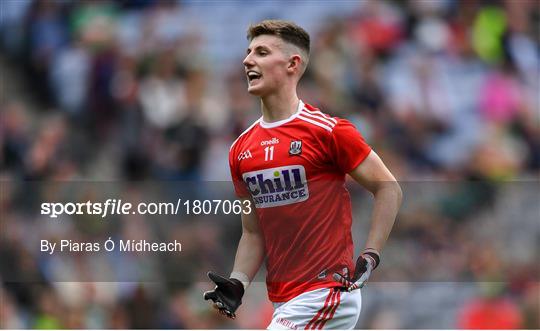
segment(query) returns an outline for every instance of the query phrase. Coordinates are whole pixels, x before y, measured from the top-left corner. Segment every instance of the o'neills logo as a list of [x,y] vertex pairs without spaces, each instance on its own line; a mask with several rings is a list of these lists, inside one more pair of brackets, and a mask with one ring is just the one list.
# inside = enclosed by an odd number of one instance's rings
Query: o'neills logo
[[243,178],[253,198],[255,204],[257,208],[263,208],[287,205],[304,201],[309,198],[309,193],[306,175],[304,166],[299,165],[280,167],[244,173]]
[[261,141],[261,146],[277,144],[279,143],[279,139],[275,137],[274,136],[271,140],[267,140]]

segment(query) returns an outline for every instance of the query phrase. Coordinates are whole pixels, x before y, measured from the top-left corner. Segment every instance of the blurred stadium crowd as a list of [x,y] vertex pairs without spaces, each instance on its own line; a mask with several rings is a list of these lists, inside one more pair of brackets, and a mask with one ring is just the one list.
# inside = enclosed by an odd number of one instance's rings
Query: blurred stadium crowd
[[[230,321],[213,312],[200,296],[210,285],[204,282],[205,271],[218,267],[228,271],[241,228],[237,218],[221,226],[200,218],[179,221],[166,230],[168,238],[182,238],[184,247],[196,247],[198,251],[185,252],[193,262],[159,271],[155,282],[55,282],[54,274],[93,269],[82,260],[70,265],[49,265],[28,237],[46,233],[88,240],[96,233],[68,217],[52,227],[36,213],[25,211],[28,182],[46,183],[87,181],[136,182],[228,181],[227,155],[231,142],[259,116],[257,100],[248,95],[241,61],[246,47],[245,31],[248,24],[266,18],[290,19],[305,27],[312,36],[311,62],[299,89],[299,97],[331,114],[352,120],[403,185],[405,204],[383,257],[383,263],[364,292],[363,311],[358,328],[540,328],[539,212],[540,126],[540,10],[536,0],[496,1],[469,0],[349,1],[226,1],[222,2],[138,0],[2,0],[0,28],[2,84],[0,134],[1,219],[0,326],[6,328],[264,328],[272,312],[260,281],[249,290],[237,320]],[[369,197],[352,184],[355,209],[355,241],[359,249],[367,228]],[[111,230],[130,238],[147,238],[154,229],[143,217],[120,220]],[[19,273],[41,282],[14,282],[7,274]],[[145,196],[144,192],[128,186],[121,194]],[[51,198],[45,192],[38,199]],[[151,262],[138,268],[152,268]]]

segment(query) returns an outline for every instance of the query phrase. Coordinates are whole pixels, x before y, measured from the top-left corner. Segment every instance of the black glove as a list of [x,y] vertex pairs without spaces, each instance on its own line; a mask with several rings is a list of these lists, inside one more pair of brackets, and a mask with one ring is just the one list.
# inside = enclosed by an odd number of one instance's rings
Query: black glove
[[371,272],[377,267],[380,261],[379,253],[376,251],[371,249],[367,249],[360,255],[356,262],[356,265],[353,277],[349,278],[345,275],[338,273],[334,273],[334,280],[342,283],[344,287],[346,287],[349,292],[363,287],[366,282],[370,276]]
[[230,318],[234,319],[236,317],[235,313],[242,302],[241,300],[244,294],[244,286],[240,280],[233,278],[225,278],[211,271],[206,274],[216,285],[214,290],[205,292],[203,296],[205,300],[212,300],[220,313],[225,315]]

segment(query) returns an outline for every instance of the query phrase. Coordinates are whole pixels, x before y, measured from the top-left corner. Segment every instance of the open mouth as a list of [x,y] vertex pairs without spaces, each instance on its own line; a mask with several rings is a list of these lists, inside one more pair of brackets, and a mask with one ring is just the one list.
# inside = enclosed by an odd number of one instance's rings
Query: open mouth
[[250,71],[247,72],[247,77],[249,82],[251,83],[261,78],[262,76],[261,74],[255,71],[250,70]]

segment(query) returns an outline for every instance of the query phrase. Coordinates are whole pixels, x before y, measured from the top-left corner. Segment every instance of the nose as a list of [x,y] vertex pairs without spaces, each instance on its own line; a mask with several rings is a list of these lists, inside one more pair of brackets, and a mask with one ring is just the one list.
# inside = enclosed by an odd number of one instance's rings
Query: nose
[[248,68],[253,66],[254,64],[252,59],[251,54],[247,54],[242,63],[243,63],[244,66]]

